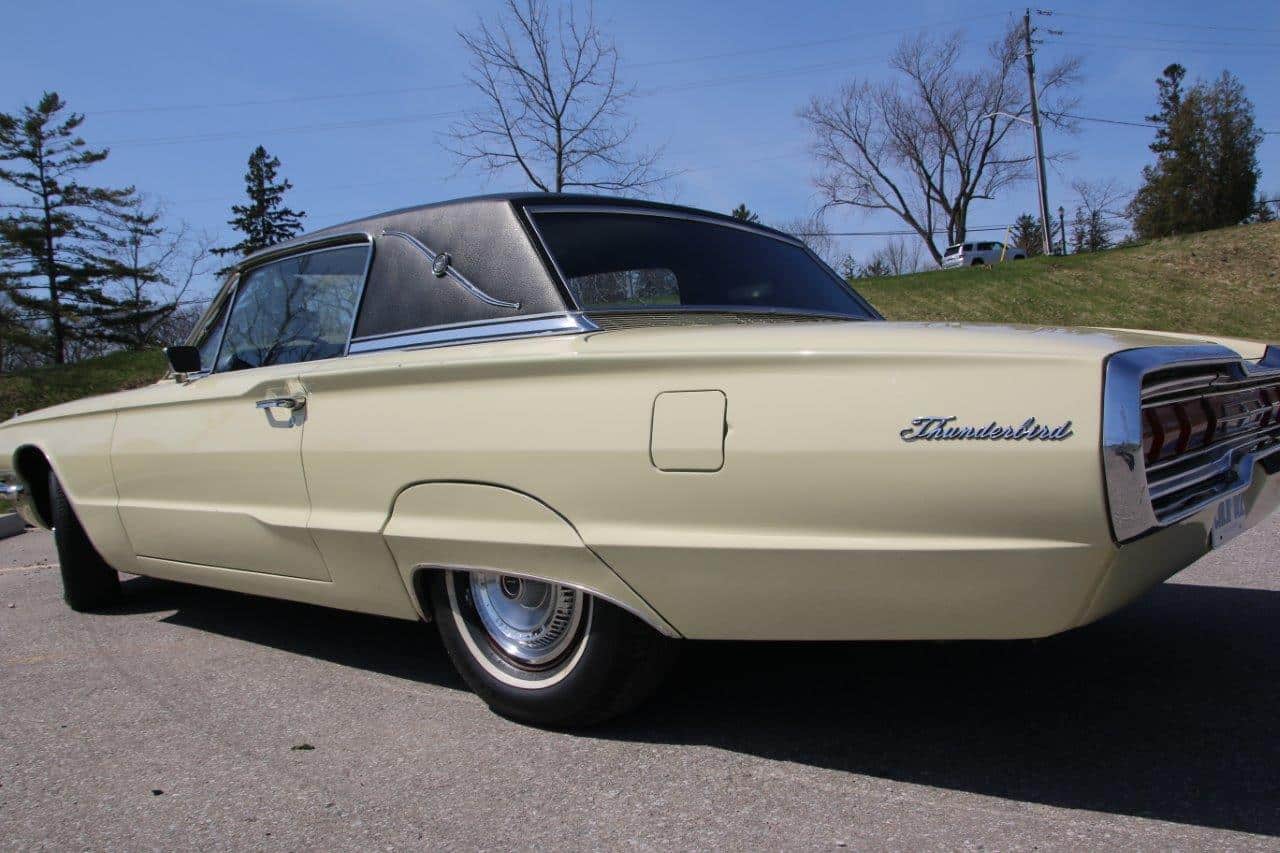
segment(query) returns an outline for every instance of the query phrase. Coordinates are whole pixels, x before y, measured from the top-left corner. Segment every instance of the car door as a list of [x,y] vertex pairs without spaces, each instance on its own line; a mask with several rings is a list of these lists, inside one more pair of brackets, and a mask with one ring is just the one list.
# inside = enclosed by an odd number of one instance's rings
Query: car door
[[120,412],[110,454],[118,488],[120,517],[143,567],[149,559],[328,581],[329,574],[307,528],[311,505],[301,462],[302,437],[307,420],[306,397],[299,376],[300,363],[344,355],[368,264],[370,245],[366,240],[283,257],[247,269],[197,342],[202,354],[202,373],[156,386],[137,406]]

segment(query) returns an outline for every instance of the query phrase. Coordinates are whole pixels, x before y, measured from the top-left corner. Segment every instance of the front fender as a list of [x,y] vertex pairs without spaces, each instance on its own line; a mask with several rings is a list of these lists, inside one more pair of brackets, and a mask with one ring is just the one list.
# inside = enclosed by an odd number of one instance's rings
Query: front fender
[[561,583],[576,588],[620,606],[665,635],[678,638],[679,633],[586,545],[572,525],[547,505],[523,493],[494,485],[460,482],[439,482],[414,485],[400,492],[382,533],[408,589],[418,589],[414,576],[421,571],[452,569],[483,569]]

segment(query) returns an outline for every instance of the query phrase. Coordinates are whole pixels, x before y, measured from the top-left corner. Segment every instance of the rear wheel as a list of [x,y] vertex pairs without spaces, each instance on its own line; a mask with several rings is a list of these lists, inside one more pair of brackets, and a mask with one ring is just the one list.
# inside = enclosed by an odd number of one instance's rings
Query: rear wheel
[[626,711],[647,697],[658,685],[674,658],[675,644],[621,609],[574,588],[553,583],[490,572],[434,571],[428,589],[434,618],[450,659],[470,688],[498,713],[525,722],[554,727],[588,726]]
[[977,258],[972,261],[971,266],[975,266],[984,265],[984,261],[980,258]]
[[75,611],[91,611],[110,606],[121,598],[119,574],[105,562],[89,540],[55,474],[49,472],[49,493],[54,537],[63,585],[65,602]]

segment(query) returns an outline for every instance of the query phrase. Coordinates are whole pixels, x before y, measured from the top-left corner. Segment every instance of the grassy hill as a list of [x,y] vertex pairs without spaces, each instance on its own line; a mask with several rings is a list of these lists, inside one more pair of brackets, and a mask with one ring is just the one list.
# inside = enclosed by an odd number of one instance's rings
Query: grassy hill
[[157,350],[149,352],[119,352],[73,364],[42,367],[0,375],[0,420],[10,417],[16,411],[29,411],[82,397],[146,385],[154,382],[162,376],[166,368],[163,354]]
[[907,276],[856,281],[855,286],[890,320],[936,320],[1023,323],[1053,325],[1100,325],[1215,334],[1280,342],[1280,221],[1222,229],[1094,254],[1036,258],[992,266],[928,272]]
[[[967,268],[856,282],[858,289],[891,320],[975,321],[1059,325],[1100,325],[1215,334],[1280,342],[1280,226],[1280,222],[1230,228],[1089,255],[1039,258],[987,267]],[[0,418],[97,393],[142,386],[156,380],[166,368],[159,351],[144,353],[123,352],[73,365],[38,368],[0,376]]]

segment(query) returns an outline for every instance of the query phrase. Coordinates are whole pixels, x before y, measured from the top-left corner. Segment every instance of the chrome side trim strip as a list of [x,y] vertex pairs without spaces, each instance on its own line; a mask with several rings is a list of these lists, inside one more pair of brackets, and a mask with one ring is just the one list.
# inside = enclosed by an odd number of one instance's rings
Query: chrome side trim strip
[[[458,272],[452,265],[448,264],[445,268],[446,274],[451,278],[473,297],[489,305],[515,310],[520,309],[521,303],[499,299],[489,295]],[[434,266],[439,255],[413,236],[405,232],[397,230],[383,229],[379,236],[400,238],[408,242],[420,251],[427,259]]]
[[412,349],[524,337],[557,334],[577,334],[598,330],[595,325],[579,314],[562,314],[527,319],[523,318],[439,327],[431,329],[356,340],[351,343],[349,351],[351,355],[397,349]]
[[626,611],[665,636],[679,640],[682,636],[670,625],[663,621],[641,611],[633,606],[585,585],[572,583],[560,579],[513,569],[475,566],[420,564],[415,566],[413,572],[426,571],[459,571],[463,572],[480,571],[515,576],[531,580],[557,584],[575,589],[610,603]]
[[[1142,449],[1142,386],[1144,377],[1154,371],[1180,367],[1218,366],[1235,380],[1248,379],[1280,372],[1280,347],[1268,346],[1262,359],[1254,365],[1244,360],[1237,352],[1223,346],[1209,345],[1142,348],[1115,353],[1107,360],[1103,395],[1102,462],[1113,537],[1120,544],[1131,541],[1155,529],[1176,523],[1223,499],[1244,491],[1251,485],[1254,463],[1274,452],[1276,446],[1238,455],[1232,450],[1225,467],[1233,472],[1233,485],[1156,516]],[[1161,497],[1170,493],[1157,485]]]

